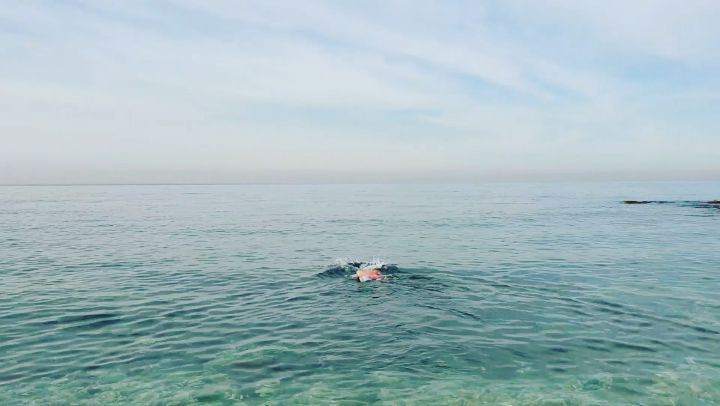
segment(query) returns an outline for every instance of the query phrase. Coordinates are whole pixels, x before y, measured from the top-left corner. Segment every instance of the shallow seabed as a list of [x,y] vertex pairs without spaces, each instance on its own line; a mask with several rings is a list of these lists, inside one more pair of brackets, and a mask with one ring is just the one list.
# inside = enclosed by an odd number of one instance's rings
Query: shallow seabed
[[[166,186],[0,187],[0,404],[312,404],[577,404],[720,405],[720,209],[691,203],[720,198],[720,183],[491,183],[478,185]],[[358,283],[333,270],[336,258],[380,258],[398,266],[392,276],[380,282]],[[667,204],[623,205],[622,200],[666,200]]]

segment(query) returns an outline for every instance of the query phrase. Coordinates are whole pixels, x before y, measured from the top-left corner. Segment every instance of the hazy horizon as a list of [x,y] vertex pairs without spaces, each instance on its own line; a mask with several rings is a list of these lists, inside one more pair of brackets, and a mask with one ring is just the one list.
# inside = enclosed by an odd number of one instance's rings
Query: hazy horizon
[[720,180],[720,1],[579,2],[570,0],[457,2],[411,1],[376,2],[292,1],[229,1],[167,0],[150,3],[82,0],[74,2],[35,1],[5,4],[0,13],[0,184],[213,184],[236,183],[460,183],[490,181],[605,180]]

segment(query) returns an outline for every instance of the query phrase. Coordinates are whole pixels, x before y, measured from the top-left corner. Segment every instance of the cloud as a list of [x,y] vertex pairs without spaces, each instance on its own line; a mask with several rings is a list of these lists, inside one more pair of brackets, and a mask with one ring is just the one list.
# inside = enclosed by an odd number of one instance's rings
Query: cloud
[[696,0],[680,3],[670,0],[641,0],[630,2],[615,0],[600,2],[561,0],[551,0],[540,2],[520,0],[508,2],[512,13],[519,23],[537,26],[554,25],[556,34],[582,41],[601,51],[618,56],[622,54],[626,57],[633,53],[689,63],[717,63],[719,46],[717,39],[720,34],[720,28],[714,22],[720,14],[720,3],[710,0]]
[[[328,1],[227,1],[167,0],[154,3],[85,1],[69,3],[25,2],[6,5],[0,11],[0,137],[2,141],[0,182],[41,182],[127,179],[177,182],[192,178],[250,181],[254,180],[393,179],[453,179],[571,173],[668,173],[668,169],[713,177],[720,174],[719,153],[705,146],[717,144],[720,79],[716,78],[719,30],[715,21],[720,12],[716,2],[632,2],[516,1],[495,3],[418,1],[343,3]],[[384,156],[382,167],[367,163]]]

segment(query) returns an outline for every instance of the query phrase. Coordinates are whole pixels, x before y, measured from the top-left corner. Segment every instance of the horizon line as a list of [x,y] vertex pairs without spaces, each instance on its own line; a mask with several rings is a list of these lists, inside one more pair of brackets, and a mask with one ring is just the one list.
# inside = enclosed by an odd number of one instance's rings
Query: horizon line
[[0,183],[0,187],[48,187],[97,186],[295,186],[350,185],[468,185],[488,183],[660,183],[683,182],[709,183],[720,182],[720,179],[502,179],[495,180],[461,181],[456,182],[448,181],[411,181],[345,182],[146,182],[132,182],[84,183],[80,182],[76,183]]

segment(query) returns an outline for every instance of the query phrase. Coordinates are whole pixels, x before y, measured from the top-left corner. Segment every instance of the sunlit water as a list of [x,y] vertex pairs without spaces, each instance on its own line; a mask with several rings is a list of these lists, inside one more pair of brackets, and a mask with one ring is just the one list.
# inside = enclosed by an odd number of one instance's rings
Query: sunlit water
[[[191,404],[196,402],[259,404],[595,404],[720,405],[720,209],[691,203],[720,197],[719,183],[683,183],[489,184],[458,186],[166,186],[0,187],[0,404]],[[393,276],[382,281],[358,283],[332,267],[342,257],[365,259],[381,258],[399,267]],[[672,201],[665,204],[623,205],[625,199]]]

